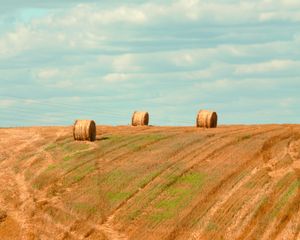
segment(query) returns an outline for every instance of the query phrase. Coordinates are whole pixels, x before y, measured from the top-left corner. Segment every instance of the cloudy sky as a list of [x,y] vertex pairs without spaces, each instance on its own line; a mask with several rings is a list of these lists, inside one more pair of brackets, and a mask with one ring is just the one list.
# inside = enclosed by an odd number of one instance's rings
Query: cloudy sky
[[0,0],[0,126],[51,125],[69,125],[77,118],[95,119],[98,124],[127,125],[134,110],[146,110],[150,112],[151,124],[160,125],[193,125],[197,111],[201,109],[212,109],[218,111],[220,124],[255,123],[300,123],[300,0],[170,0],[160,1],[124,0],[120,1],[72,0],[65,1],[57,0],[46,1],[34,0]]

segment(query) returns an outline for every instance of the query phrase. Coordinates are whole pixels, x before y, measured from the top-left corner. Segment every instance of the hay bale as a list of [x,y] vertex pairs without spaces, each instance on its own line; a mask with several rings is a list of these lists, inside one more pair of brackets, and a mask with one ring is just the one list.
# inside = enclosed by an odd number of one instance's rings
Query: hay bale
[[209,128],[216,128],[217,126],[217,113],[212,111],[205,110],[200,110],[197,116],[196,122],[196,126],[198,127]]
[[132,126],[143,126],[148,125],[149,121],[149,113],[147,112],[139,112],[135,111],[133,114],[132,119]]
[[73,127],[73,132],[74,140],[89,141],[95,141],[96,137],[96,125],[95,121],[91,120],[76,120]]

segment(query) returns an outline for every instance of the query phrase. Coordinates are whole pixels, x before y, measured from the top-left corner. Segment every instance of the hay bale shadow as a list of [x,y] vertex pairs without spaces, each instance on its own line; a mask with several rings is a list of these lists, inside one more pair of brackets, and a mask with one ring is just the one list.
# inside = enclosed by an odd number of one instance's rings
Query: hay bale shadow
[[104,141],[109,139],[109,137],[96,137],[95,141]]

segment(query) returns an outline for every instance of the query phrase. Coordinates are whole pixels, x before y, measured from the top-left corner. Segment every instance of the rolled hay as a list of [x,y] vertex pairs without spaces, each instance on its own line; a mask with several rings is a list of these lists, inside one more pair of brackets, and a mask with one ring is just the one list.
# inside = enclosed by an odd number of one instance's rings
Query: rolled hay
[[73,132],[74,140],[85,141],[95,141],[96,139],[96,125],[95,121],[91,120],[76,120],[73,127]]
[[198,127],[207,128],[216,128],[217,126],[217,122],[218,118],[217,117],[217,113],[212,111],[204,110],[200,110],[197,116],[196,122],[196,126]]
[[149,113],[147,112],[139,112],[135,111],[133,114],[132,119],[132,126],[144,126],[149,124]]

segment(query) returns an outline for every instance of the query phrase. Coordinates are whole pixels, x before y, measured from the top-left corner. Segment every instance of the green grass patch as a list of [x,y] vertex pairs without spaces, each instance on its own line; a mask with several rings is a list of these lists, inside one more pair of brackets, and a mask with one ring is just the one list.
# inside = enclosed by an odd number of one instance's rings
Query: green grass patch
[[160,184],[158,185],[157,185],[145,193],[145,195],[140,195],[135,198],[135,202],[131,204],[131,206],[133,209],[123,218],[125,221],[130,220],[132,221],[133,220],[139,216],[142,213],[143,209],[147,207],[150,203],[152,201],[163,191],[164,187],[164,186]]
[[198,187],[203,185],[206,175],[201,173],[195,172],[193,173],[189,173],[180,178],[178,182],[181,183],[186,183],[190,184],[194,187]]
[[73,138],[68,138],[70,137],[63,139],[62,140],[51,143],[44,148],[47,151],[60,151],[67,153],[77,151],[81,151],[85,150],[89,148],[89,145],[84,142],[74,141]]
[[[123,201],[129,197],[137,188],[138,186],[134,184],[132,184],[132,188],[130,187],[130,183],[133,183],[136,177],[137,177],[137,173],[133,171],[129,171],[121,169],[116,169],[112,171],[107,173],[99,178],[99,184],[104,191],[106,191],[106,197],[109,202],[113,205],[118,204],[118,203]],[[131,190],[126,190],[129,189]]]
[[132,221],[138,217],[142,212],[140,209],[138,209],[133,211],[127,215],[127,220],[128,220]]
[[82,151],[88,149],[90,146],[87,144],[83,142],[78,142],[72,141],[72,142],[65,144],[61,145],[61,149],[65,152],[67,153],[77,151]]
[[[96,159],[96,155],[94,152],[90,151],[87,151],[83,152],[75,152],[74,154],[66,155],[59,161],[55,163],[49,164],[43,173],[46,174],[51,174],[49,173],[56,174],[63,174],[63,172],[69,171],[73,168],[75,168],[81,164],[83,164],[90,161],[94,162],[91,160]],[[79,167],[81,174],[89,173],[92,169],[90,167],[87,169]]]
[[170,211],[161,211],[163,212],[159,212],[155,214],[150,215],[149,219],[150,219],[151,222],[157,224],[167,220],[173,217],[174,215],[174,213]]
[[277,182],[276,187],[277,188],[284,188],[290,180],[291,178],[292,176],[293,178],[294,173],[292,172],[287,173],[283,178],[282,178]]
[[68,155],[63,157],[63,161],[67,162],[68,161],[72,160],[75,156],[74,154],[72,155]]
[[124,140],[128,139],[128,137],[123,135],[111,135],[107,137],[109,141],[115,143],[120,142]]
[[167,138],[167,136],[160,134],[144,134],[146,135],[141,135],[137,138],[140,140],[136,143],[129,144],[128,147],[131,151],[135,152],[140,151],[145,148],[146,145],[149,144],[154,143]]
[[174,217],[180,210],[189,204],[196,192],[198,192],[203,186],[205,182],[206,178],[206,174],[201,173],[197,172],[190,172],[186,174],[181,176],[169,176],[169,180],[174,183],[167,187],[162,195],[164,199],[160,199],[155,205],[155,209],[154,213],[149,216],[150,220],[151,221],[156,224]]
[[50,184],[57,179],[57,176],[51,173],[45,173],[45,172],[41,174],[36,178],[35,178],[32,184],[32,187],[35,189],[41,190],[42,189]]
[[66,155],[61,162],[58,163],[58,166],[61,170],[68,171],[77,166],[84,163],[84,162],[88,162],[96,159],[97,158],[97,154],[95,152],[91,151],[85,151],[83,152],[77,152],[73,154],[69,155]]
[[237,138],[237,142],[238,142],[250,139],[252,136],[253,135],[243,135],[245,136],[240,136]]
[[82,180],[85,176],[89,174],[95,170],[94,163],[94,159],[96,159],[96,153],[92,150],[88,150],[90,151],[76,152],[72,154],[66,155],[61,160],[56,163],[50,164],[33,182],[33,187],[36,189],[41,189],[50,184],[54,180],[55,180],[65,173],[69,172],[68,176],[63,181],[65,185],[73,184],[75,182]]
[[63,185],[66,187],[80,181],[86,176],[90,174],[96,170],[94,165],[92,162],[91,164],[87,164],[80,167],[79,167],[72,172],[67,176],[65,177],[63,181]]
[[50,143],[52,144],[48,144],[44,149],[44,150],[49,151],[50,151],[58,147],[59,145],[56,143]]
[[151,172],[141,179],[138,184],[138,187],[142,188],[144,187],[155,178],[162,172],[166,165],[162,164],[160,167],[152,172]]
[[105,136],[104,137],[105,140],[103,140],[96,142],[100,150],[103,151],[110,149],[110,148],[120,144],[124,142],[131,141],[129,140],[133,139],[137,137],[134,135],[119,135],[114,134]]
[[246,188],[251,189],[255,188],[256,184],[256,182],[254,181],[248,181],[245,185]]
[[127,185],[128,182],[136,176],[136,173],[123,170],[119,169],[116,169],[104,175],[104,176],[101,180],[104,185],[110,185],[115,188],[122,186]]
[[126,144],[124,143],[133,137],[132,136],[128,137],[120,135],[108,135],[103,137],[103,140],[97,141],[94,143],[97,144],[96,149],[97,153],[102,155],[106,154],[111,151],[118,150],[121,146],[122,148],[122,144]]
[[134,143],[136,144],[132,144],[128,145],[128,147],[131,151],[136,152],[137,152],[143,149],[143,145],[139,143]]
[[129,192],[108,192],[107,195],[108,200],[113,203],[116,203],[121,202],[125,200],[130,197],[131,193]]
[[271,210],[270,217],[272,219],[274,219],[282,209],[287,203],[292,196],[297,192],[300,185],[300,181],[298,180],[297,180],[293,182],[289,187],[282,195],[279,200],[276,204],[272,211]]
[[97,207],[94,205],[87,202],[75,202],[71,203],[71,208],[75,211],[81,214],[88,215],[92,215],[96,213],[97,211]]
[[217,224],[213,222],[210,221],[207,227],[206,226],[206,231],[209,232],[218,231],[218,227],[219,228]]
[[95,166],[93,165],[86,165],[81,168],[80,167],[74,176],[72,176],[72,177],[75,182],[77,182],[81,180],[87,175],[95,171]]

